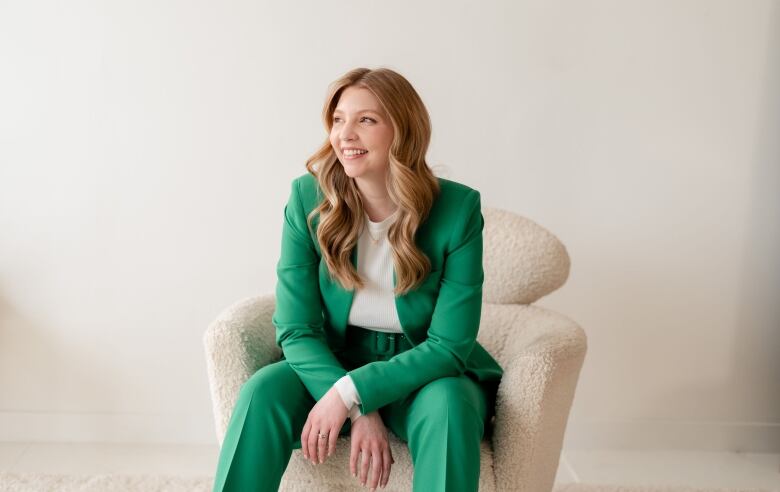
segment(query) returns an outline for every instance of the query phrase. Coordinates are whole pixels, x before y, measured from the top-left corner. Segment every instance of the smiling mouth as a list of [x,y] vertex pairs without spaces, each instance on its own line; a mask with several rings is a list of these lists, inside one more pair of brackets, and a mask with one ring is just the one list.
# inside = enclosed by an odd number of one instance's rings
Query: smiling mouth
[[366,152],[358,154],[349,155],[347,154],[343,154],[344,159],[347,160],[353,160],[358,159],[365,156],[368,152],[366,150]]

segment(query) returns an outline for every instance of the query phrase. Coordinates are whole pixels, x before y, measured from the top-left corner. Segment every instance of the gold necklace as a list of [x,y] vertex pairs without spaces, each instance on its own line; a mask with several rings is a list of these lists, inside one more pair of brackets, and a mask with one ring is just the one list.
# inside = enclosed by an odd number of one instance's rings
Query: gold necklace
[[[381,230],[381,234],[379,238],[375,238],[372,233],[371,235],[370,219],[367,214],[365,216],[366,220],[365,227],[371,240],[373,244],[377,244],[381,240],[385,233],[388,227],[383,227]],[[389,217],[381,221],[382,222],[388,221]],[[391,216],[396,214],[394,212]]]
[[380,241],[382,237],[376,238],[371,233],[370,228],[367,226],[366,226],[368,234],[374,244],[376,244]]

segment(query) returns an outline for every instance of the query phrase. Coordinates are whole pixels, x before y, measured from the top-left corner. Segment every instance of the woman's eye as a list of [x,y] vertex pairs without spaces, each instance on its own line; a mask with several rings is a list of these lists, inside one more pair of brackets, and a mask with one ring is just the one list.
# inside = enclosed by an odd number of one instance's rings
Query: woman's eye
[[[361,117],[361,121],[365,119],[369,120],[372,122],[376,123],[376,122],[373,118],[367,117],[363,117],[362,119]],[[334,117],[333,120],[335,122],[341,119],[337,117]]]

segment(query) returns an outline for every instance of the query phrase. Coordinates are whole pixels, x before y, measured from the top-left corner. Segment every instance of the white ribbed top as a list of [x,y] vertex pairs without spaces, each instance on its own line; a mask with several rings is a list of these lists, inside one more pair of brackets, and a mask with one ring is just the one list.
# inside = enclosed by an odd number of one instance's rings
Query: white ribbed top
[[[364,211],[364,226],[358,241],[357,271],[365,281],[365,287],[355,291],[353,301],[348,318],[348,324],[383,332],[403,333],[397,313],[393,291],[393,274],[394,268],[390,243],[387,237],[387,231],[398,215],[398,209],[393,214],[380,222],[372,222]],[[375,243],[372,238],[379,239]]]
[[[403,333],[397,313],[393,291],[393,274],[394,268],[390,243],[387,237],[387,231],[398,215],[398,209],[392,215],[379,222],[372,222],[364,211],[364,226],[358,241],[358,252],[357,271],[365,281],[365,287],[355,291],[347,323],[368,329],[385,332]],[[349,412],[350,419],[354,422],[361,414],[358,405],[361,401],[350,375],[345,375],[334,384]]]

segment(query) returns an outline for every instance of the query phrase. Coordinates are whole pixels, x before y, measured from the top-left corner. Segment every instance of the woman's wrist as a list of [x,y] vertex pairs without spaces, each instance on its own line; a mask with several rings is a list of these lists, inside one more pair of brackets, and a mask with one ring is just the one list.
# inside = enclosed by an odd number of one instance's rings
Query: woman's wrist
[[349,415],[351,422],[353,422],[363,415],[360,411],[359,407],[358,405],[354,405],[350,410],[349,408]]

